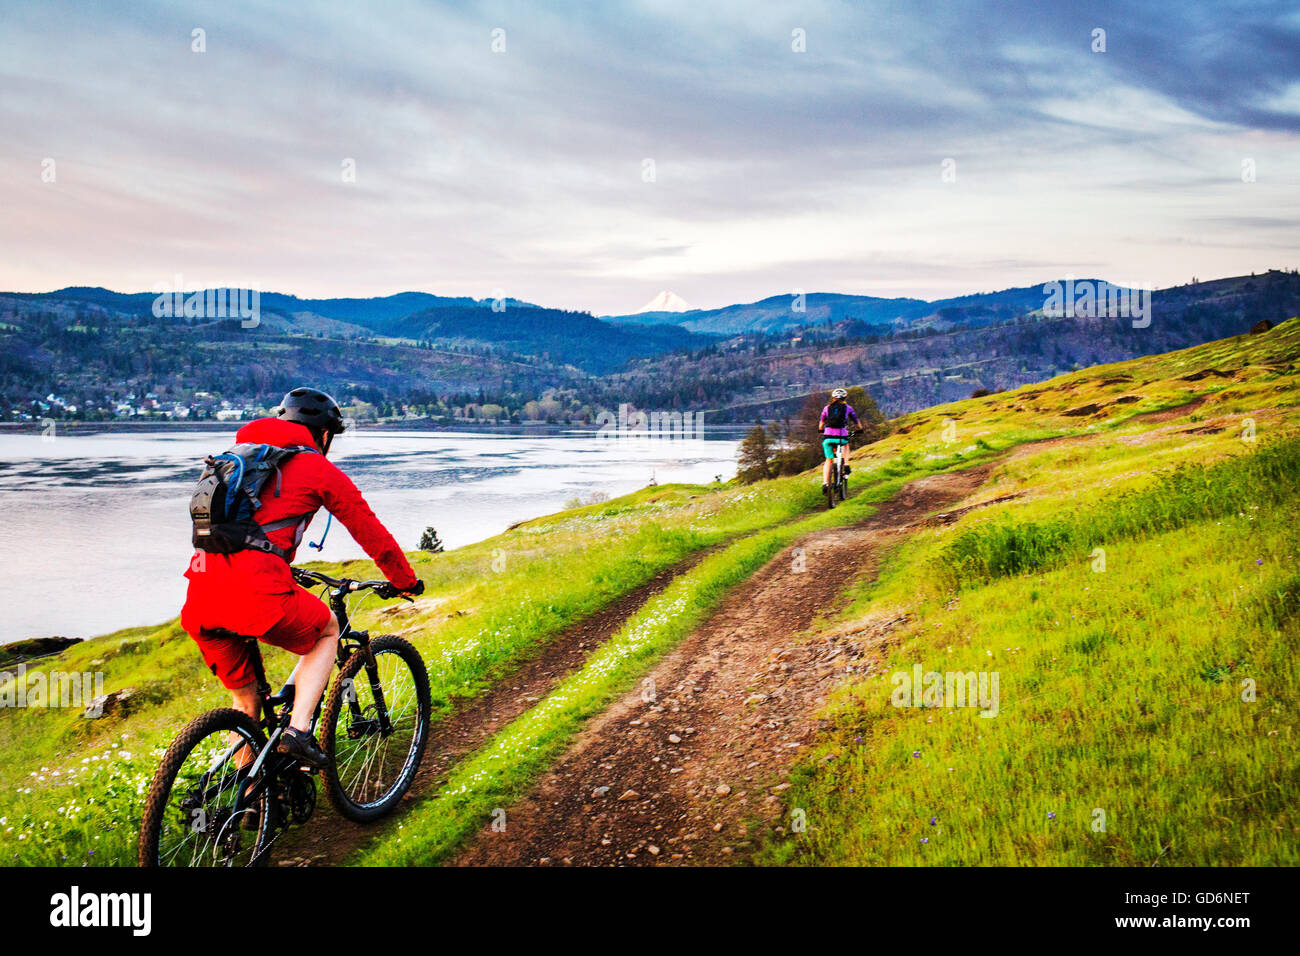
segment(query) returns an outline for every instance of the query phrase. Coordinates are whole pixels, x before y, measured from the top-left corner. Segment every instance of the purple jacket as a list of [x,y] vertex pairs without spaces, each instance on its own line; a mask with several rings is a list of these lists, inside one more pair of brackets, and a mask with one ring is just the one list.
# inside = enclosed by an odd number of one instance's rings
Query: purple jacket
[[845,426],[840,428],[825,427],[830,405],[825,406],[822,410],[818,426],[823,429],[824,436],[828,438],[837,437],[847,437],[849,433],[848,424],[850,420],[856,425],[861,425],[852,406],[846,404],[846,411]]

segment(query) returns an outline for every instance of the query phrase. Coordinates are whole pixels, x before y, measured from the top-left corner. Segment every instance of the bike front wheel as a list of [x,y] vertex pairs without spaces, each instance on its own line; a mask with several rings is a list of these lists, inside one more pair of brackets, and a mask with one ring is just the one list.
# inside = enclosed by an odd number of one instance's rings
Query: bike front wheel
[[265,865],[272,826],[265,787],[251,801],[242,795],[256,784],[247,775],[266,742],[260,727],[249,716],[232,709],[218,709],[202,714],[187,725],[166,751],[156,772],[144,807],[138,849],[139,865],[146,867],[224,866],[233,867]]
[[322,772],[327,795],[338,813],[351,820],[368,823],[390,812],[407,792],[422,758],[429,732],[430,693],[424,660],[410,643],[399,637],[381,636],[368,644],[375,660],[372,667],[364,650],[358,650],[347,659],[334,683],[322,713],[320,743],[332,761]]

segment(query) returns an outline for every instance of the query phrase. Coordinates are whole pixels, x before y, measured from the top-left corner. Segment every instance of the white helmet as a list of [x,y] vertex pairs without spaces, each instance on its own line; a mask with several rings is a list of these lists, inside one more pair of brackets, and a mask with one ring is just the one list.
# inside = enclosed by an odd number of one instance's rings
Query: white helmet
[[847,393],[846,389],[842,388],[835,388],[832,393],[832,398],[834,399],[847,398]]

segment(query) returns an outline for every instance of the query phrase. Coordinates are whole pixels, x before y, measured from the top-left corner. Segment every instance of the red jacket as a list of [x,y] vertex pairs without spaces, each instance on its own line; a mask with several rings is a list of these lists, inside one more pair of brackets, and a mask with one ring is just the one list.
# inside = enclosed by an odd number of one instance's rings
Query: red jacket
[[[372,557],[386,578],[400,588],[414,587],[417,579],[401,548],[376,517],[352,481],[322,454],[299,453],[282,466],[279,497],[267,492],[254,518],[262,525],[301,514],[305,518],[299,525],[270,532],[268,536],[275,546],[295,550],[312,516],[322,506],[342,522],[357,543]],[[296,588],[286,561],[266,552],[247,550],[228,555],[195,552],[185,576],[189,579],[187,599],[181,614],[182,626],[193,635],[201,628],[223,627],[242,634],[262,635],[282,617],[286,597]],[[306,426],[275,418],[262,418],[240,428],[235,441],[283,447],[297,445],[318,447]]]

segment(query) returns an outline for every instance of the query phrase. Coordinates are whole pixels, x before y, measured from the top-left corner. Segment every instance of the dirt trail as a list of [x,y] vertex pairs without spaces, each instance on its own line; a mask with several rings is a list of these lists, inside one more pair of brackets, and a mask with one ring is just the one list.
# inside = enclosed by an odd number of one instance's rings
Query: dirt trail
[[875,574],[881,546],[921,524],[947,523],[949,516],[933,514],[971,495],[985,480],[993,464],[964,471],[931,476],[912,483],[861,525],[810,534],[774,559],[728,597],[712,618],[650,672],[656,695],[647,703],[643,684],[589,722],[565,754],[529,796],[507,809],[504,833],[485,826],[454,862],[463,865],[624,865],[727,862],[753,845],[744,821],[762,817],[766,827],[775,825],[786,774],[820,726],[816,715],[831,688],[847,675],[871,668],[870,652],[884,641],[895,622],[882,622],[867,631],[810,642],[796,639],[818,617],[833,609],[833,583]]
[[615,633],[647,600],[664,589],[673,579],[693,567],[707,552],[702,552],[659,572],[648,582],[623,595],[602,610],[564,630],[541,649],[539,656],[492,686],[486,693],[465,703],[464,707],[431,728],[424,758],[412,786],[397,811],[377,825],[359,825],[337,815],[321,793],[316,814],[308,826],[285,834],[276,844],[272,861],[281,866],[338,865],[384,828],[394,825],[408,807],[431,787],[443,783],[451,766],[486,742],[491,736],[545,696],[564,679],[581,668],[591,652]]

